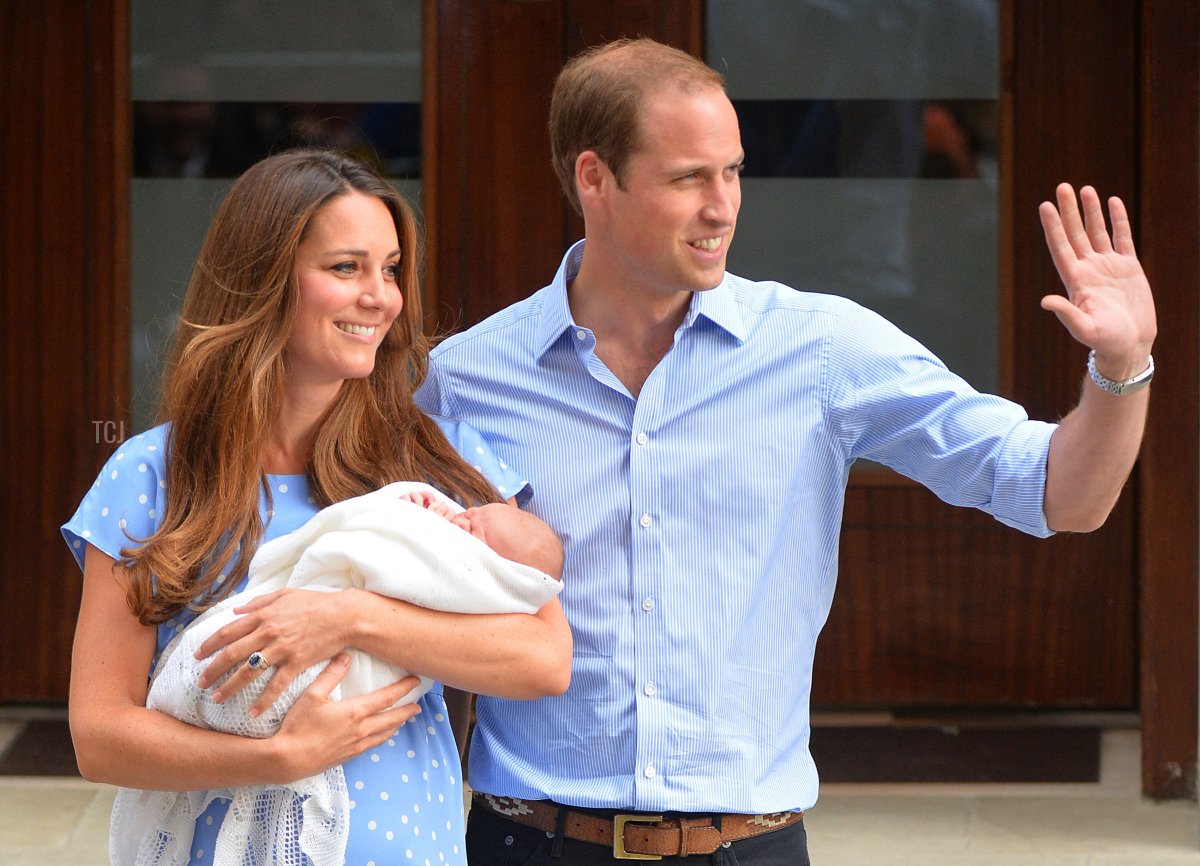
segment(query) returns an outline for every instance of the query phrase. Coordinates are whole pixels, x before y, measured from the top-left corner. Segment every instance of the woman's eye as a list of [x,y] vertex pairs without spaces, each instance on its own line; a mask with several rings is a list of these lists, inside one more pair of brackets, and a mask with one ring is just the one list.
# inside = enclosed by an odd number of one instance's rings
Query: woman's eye
[[356,263],[351,261],[337,264],[333,266],[332,270],[342,274],[349,274],[353,273],[356,267]]
[[390,263],[392,264],[385,265],[383,269],[384,275],[388,278],[394,280],[396,279],[399,271],[399,263]]

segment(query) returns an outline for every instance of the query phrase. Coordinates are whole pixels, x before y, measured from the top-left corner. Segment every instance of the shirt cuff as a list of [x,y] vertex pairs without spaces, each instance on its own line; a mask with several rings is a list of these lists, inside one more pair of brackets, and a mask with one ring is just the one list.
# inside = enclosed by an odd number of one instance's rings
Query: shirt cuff
[[1050,439],[1057,428],[1056,424],[1027,420],[1015,426],[1005,439],[996,468],[992,496],[992,514],[1000,522],[1031,535],[1044,538],[1055,534],[1047,523],[1044,511],[1047,463]]

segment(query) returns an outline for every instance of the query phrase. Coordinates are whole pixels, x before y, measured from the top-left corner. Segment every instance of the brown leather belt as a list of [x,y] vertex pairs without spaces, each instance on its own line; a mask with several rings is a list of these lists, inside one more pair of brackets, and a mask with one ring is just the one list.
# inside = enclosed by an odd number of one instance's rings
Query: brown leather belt
[[484,808],[517,823],[575,840],[612,848],[614,858],[643,860],[710,854],[723,845],[780,829],[802,818],[803,812],[787,812],[759,815],[724,814],[663,816],[638,813],[604,816],[559,805],[549,800],[527,800],[475,792],[473,796],[473,808]]

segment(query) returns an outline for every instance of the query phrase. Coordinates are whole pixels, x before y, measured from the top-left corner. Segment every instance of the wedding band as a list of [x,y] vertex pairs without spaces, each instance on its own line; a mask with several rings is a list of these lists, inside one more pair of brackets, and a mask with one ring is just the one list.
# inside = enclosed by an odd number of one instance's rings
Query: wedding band
[[263,670],[269,668],[270,664],[261,652],[255,651],[250,654],[247,660],[247,665],[251,668],[257,670]]

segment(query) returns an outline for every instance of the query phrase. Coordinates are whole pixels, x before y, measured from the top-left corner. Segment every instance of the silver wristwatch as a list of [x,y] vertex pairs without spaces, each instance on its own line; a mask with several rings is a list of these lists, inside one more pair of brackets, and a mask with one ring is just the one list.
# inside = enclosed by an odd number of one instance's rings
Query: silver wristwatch
[[1087,370],[1093,382],[1103,390],[1116,396],[1122,396],[1136,391],[1148,385],[1154,376],[1155,368],[1153,357],[1149,357],[1147,368],[1131,378],[1121,381],[1111,380],[1098,371],[1095,362],[1095,349],[1089,352],[1087,363]]

